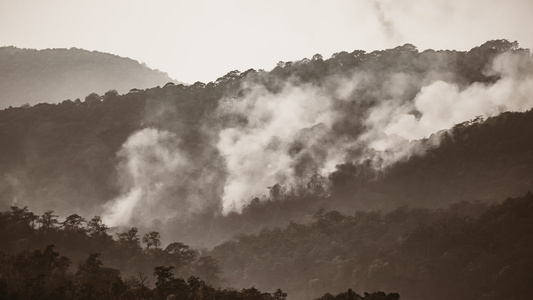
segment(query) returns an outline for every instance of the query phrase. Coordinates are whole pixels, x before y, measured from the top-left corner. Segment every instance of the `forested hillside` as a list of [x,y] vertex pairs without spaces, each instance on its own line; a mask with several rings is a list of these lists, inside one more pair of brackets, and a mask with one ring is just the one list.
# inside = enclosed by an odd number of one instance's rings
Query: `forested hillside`
[[500,204],[489,205],[476,202],[461,202],[444,209],[435,210],[403,207],[384,214],[378,211],[345,215],[337,211],[319,211],[313,216],[314,221],[307,225],[292,223],[287,227],[264,230],[256,236],[240,236],[215,248],[211,254],[221,262],[221,266],[228,281],[235,285],[253,285],[261,289],[267,289],[278,286],[297,299],[308,299],[324,293],[344,291],[351,287],[355,290],[381,290],[398,291],[403,299],[530,299],[533,295],[533,289],[529,283],[533,280],[533,256],[533,238],[531,228],[533,224],[533,197],[530,193],[520,198],[509,198]]
[[533,189],[533,131],[533,110],[525,113],[506,113],[482,122],[459,124],[452,129],[442,133],[444,137],[439,147],[432,147],[428,140],[424,141],[426,148],[425,155],[414,156],[391,167],[383,172],[377,172],[366,163],[338,165],[335,171],[327,178],[317,175],[311,178],[304,187],[297,190],[287,191],[279,185],[269,190],[270,193],[261,200],[257,199],[245,207],[241,214],[232,213],[224,217],[210,218],[199,218],[188,222],[194,223],[179,235],[184,236],[207,232],[212,233],[212,238],[222,241],[229,238],[237,232],[258,233],[262,227],[286,226],[291,222],[307,223],[311,221],[315,213],[322,209],[327,211],[336,210],[350,214],[360,211],[379,210],[386,212],[404,206],[424,208],[444,208],[451,204],[466,201],[481,201],[487,203],[499,202],[509,196],[517,197]]
[[15,107],[27,104],[33,105],[41,102],[57,103],[67,99],[73,100],[84,97],[92,92],[103,93],[112,89],[124,93],[134,88],[146,88],[164,84],[175,81],[165,73],[151,69],[134,60],[110,54],[73,48],[67,49],[47,49],[43,50],[27,49],[22,49],[11,46],[0,48],[0,108]]
[[[194,249],[180,242],[174,242],[162,247],[160,233],[153,231],[141,235],[136,227],[116,234],[114,238],[108,233],[109,228],[98,215],[87,221],[77,214],[68,215],[62,223],[52,210],[39,216],[25,208],[11,207],[10,211],[0,212],[0,293],[0,299],[48,299],[52,300],[67,299],[169,299],[206,300],[210,299],[245,300],[284,300],[288,295],[278,288],[271,293],[261,291],[254,287],[236,289],[228,285],[218,261],[203,250]],[[362,296],[350,290],[348,292],[352,300],[399,300],[399,294],[380,292],[366,293]]]
[[[113,91],[89,94],[84,100],[11,108],[0,111],[0,201],[5,210],[11,205],[28,206],[39,214],[51,208],[63,216],[82,211],[87,215],[102,215],[111,226],[130,225],[156,229],[195,244],[212,246],[239,232],[256,232],[264,225],[282,225],[294,220],[307,220],[320,208],[354,211],[360,209],[393,209],[400,206],[445,207],[450,203],[466,200],[498,201],[508,196],[518,196],[528,191],[532,186],[531,112],[496,115],[504,109],[526,111],[531,97],[515,91],[519,89],[527,91],[532,69],[529,51],[518,48],[516,43],[501,40],[488,42],[467,52],[426,50],[421,53],[412,45],[368,53],[362,51],[340,52],[325,60],[319,55],[296,62],[281,62],[270,72],[251,70],[245,72],[233,71],[213,82],[189,85],[173,84],[121,94]],[[443,114],[453,115],[466,111],[460,107],[469,100],[469,115],[463,115],[464,120],[435,115],[435,122],[424,125],[432,113],[423,107],[426,98],[440,102],[430,89],[444,93],[448,86],[459,89],[457,102],[450,102],[456,92],[444,97]],[[419,118],[408,133],[423,129],[428,133],[409,138],[399,125],[413,117]],[[489,111],[474,109],[485,97],[489,98]],[[118,208],[126,206],[126,216]],[[512,83],[517,89],[506,89]]]
[[[320,54],[295,62],[280,62],[273,70],[232,71],[210,83],[179,84],[171,83],[117,93],[115,86],[107,91],[87,93],[83,100],[68,100],[7,108],[0,111],[0,205],[1,263],[5,265],[0,293],[27,296],[21,287],[36,279],[30,293],[45,289],[50,299],[61,285],[60,297],[73,297],[93,279],[105,273],[116,286],[101,288],[106,297],[142,298],[145,292],[155,299],[181,292],[194,299],[196,282],[177,278],[200,277],[205,281],[204,297],[255,299],[283,299],[286,291],[291,299],[398,299],[398,293],[406,299],[531,299],[531,212],[533,175],[533,59],[530,51],[506,40],[494,40],[467,51],[421,51],[411,44],[380,51],[340,52],[325,60]],[[43,257],[53,256],[57,269],[17,276],[17,269]],[[146,288],[138,272],[148,276],[153,285]],[[225,286],[240,288],[232,297]],[[69,262],[81,262],[77,271]]]
[[[387,213],[376,211],[346,215],[336,211],[316,211],[310,224],[292,223],[282,228],[263,229],[258,235],[241,235],[216,247],[212,251],[196,250],[181,242],[172,242],[163,247],[158,231],[141,233],[134,227],[111,236],[108,228],[97,215],[88,221],[76,214],[66,217],[62,223],[52,210],[38,216],[25,208],[14,207],[0,214],[0,295],[6,299],[63,299],[96,297],[100,299],[163,299],[172,293],[183,299],[284,299],[288,293],[290,299],[333,299],[338,292],[337,299],[397,300],[399,296],[409,299],[499,299],[503,298],[528,299],[533,296],[533,290],[528,283],[533,279],[532,266],[533,237],[530,229],[533,224],[533,195],[529,193],[523,197],[507,199],[501,203],[461,202],[444,209],[399,208]],[[394,293],[376,292],[359,296],[353,291],[399,291]],[[271,295],[258,290],[274,291]]]

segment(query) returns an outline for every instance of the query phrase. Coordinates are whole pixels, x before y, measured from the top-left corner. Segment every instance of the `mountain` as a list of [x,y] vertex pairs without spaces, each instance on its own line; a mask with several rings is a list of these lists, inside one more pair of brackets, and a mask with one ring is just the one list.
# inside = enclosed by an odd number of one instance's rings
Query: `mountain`
[[[452,202],[467,200],[499,201],[502,197],[523,195],[531,186],[530,113],[495,117],[505,110],[526,111],[533,106],[530,94],[533,67],[529,51],[519,48],[517,42],[491,41],[467,51],[418,51],[412,44],[370,53],[362,51],[340,52],[325,60],[320,55],[294,62],[281,62],[270,73],[262,70],[232,71],[212,82],[187,85],[171,83],[147,89],[136,89],[124,94],[109,91],[102,96],[92,94],[81,100],[4,109],[0,113],[0,204],[5,210],[11,205],[28,206],[38,214],[51,209],[64,216],[82,210],[88,215],[101,215],[113,226],[136,225],[171,231],[192,243],[213,246],[238,232],[257,232],[263,224],[286,224],[294,219],[302,220],[321,207],[353,211],[359,209],[391,209],[403,205],[430,207],[445,207]],[[479,115],[489,119],[484,122],[462,123]],[[218,223],[228,222],[227,227],[205,225]],[[169,229],[167,223],[184,230]]]
[[23,49],[10,46],[0,48],[0,108],[11,106],[32,105],[43,102],[56,103],[68,99],[83,98],[93,92],[101,94],[113,89],[123,94],[133,88],[145,88],[165,84],[169,82],[177,82],[159,70],[153,70],[134,60],[100,52],[73,48],[67,49],[47,49],[43,50]]

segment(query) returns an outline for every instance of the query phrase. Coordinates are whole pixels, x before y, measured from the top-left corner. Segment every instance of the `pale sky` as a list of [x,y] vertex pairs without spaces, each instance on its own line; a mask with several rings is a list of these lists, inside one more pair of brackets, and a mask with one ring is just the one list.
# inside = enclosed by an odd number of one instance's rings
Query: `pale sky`
[[175,79],[187,83],[212,81],[232,70],[244,71],[250,68],[270,70],[280,61],[298,60],[319,53],[328,59],[334,52],[359,50],[369,51],[386,49],[409,43],[419,48],[467,50],[489,40],[503,38],[519,42],[522,47],[533,49],[533,17],[533,0],[326,0],[198,0],[192,1],[168,0],[0,0],[0,46],[13,46],[36,49],[73,47],[112,53],[146,63],[149,67],[162,70]]

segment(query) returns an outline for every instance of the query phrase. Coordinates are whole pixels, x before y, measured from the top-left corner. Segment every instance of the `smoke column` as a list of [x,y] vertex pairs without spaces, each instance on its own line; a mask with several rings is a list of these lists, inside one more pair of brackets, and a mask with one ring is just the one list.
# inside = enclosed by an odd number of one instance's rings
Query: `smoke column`
[[[106,205],[103,220],[111,226],[118,226],[132,223],[145,224],[157,219],[164,221],[177,215],[185,216],[200,208],[198,203],[189,203],[193,200],[190,195],[179,192],[180,179],[185,176],[190,168],[190,162],[184,153],[180,151],[180,141],[174,133],[153,128],[147,128],[132,134],[124,144],[118,155],[121,160],[119,167],[119,180],[124,193]],[[173,199],[174,206],[168,199]]]
[[287,84],[280,93],[274,94],[270,93],[260,85],[249,87],[250,93],[242,98],[224,100],[220,109],[220,114],[245,117],[247,121],[245,125],[226,128],[220,131],[217,146],[221,154],[226,160],[228,175],[226,181],[222,198],[223,213],[235,210],[240,211],[243,205],[247,203],[254,197],[262,195],[267,187],[277,183],[284,184],[294,183],[294,171],[292,167],[294,159],[289,152],[290,145],[298,131],[315,125],[319,123],[330,124],[334,114],[330,107],[331,100],[316,86]]

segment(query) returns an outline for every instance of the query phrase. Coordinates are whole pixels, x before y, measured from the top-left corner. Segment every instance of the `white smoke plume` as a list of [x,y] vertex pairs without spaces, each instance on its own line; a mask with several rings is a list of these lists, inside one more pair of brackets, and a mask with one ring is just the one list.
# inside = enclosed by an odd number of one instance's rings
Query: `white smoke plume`
[[186,217],[192,213],[198,212],[205,208],[207,199],[203,199],[195,189],[187,186],[189,174],[192,170],[191,161],[184,152],[180,150],[180,139],[172,132],[150,128],[145,128],[131,135],[123,145],[118,155],[121,160],[118,170],[120,183],[124,192],[119,197],[106,204],[103,219],[106,223],[112,226],[119,226],[133,223],[138,224],[150,225],[150,222],[165,221],[175,216]]
[[380,105],[372,109],[367,121],[372,129],[364,138],[371,146],[379,150],[396,152],[395,158],[408,156],[412,150],[398,145],[406,145],[405,140],[416,140],[426,138],[439,131],[451,128],[456,124],[473,119],[479,116],[485,117],[491,117],[506,111],[512,111],[523,112],[533,107],[533,64],[530,56],[507,52],[496,57],[489,68],[486,74],[498,76],[498,80],[492,84],[475,83],[462,89],[457,84],[438,80],[423,86],[413,100],[405,103],[385,101]]
[[319,86],[290,79],[275,93],[260,83],[244,80],[237,97],[226,97],[220,100],[214,118],[206,123],[206,143],[213,143],[196,149],[212,149],[202,154],[183,150],[178,134],[152,128],[144,129],[132,135],[124,144],[118,156],[122,159],[119,170],[123,194],[107,204],[104,219],[110,225],[150,222],[157,218],[163,221],[175,217],[186,217],[210,207],[224,214],[233,211],[239,212],[255,197],[260,197],[268,192],[268,188],[278,183],[288,187],[304,184],[315,172],[326,177],[339,163],[369,160],[376,162],[373,166],[382,168],[415,154],[420,154],[424,151],[415,140],[429,137],[434,133],[479,116],[490,117],[505,111],[524,111],[533,107],[533,64],[530,55],[510,52],[497,56],[488,67],[485,74],[495,76],[492,83],[475,83],[468,86],[460,85],[446,69],[442,74],[437,62],[424,73],[400,72],[374,75],[369,69],[342,76],[337,75],[324,79]]
[[240,116],[246,118],[246,123],[221,130],[217,147],[226,161],[228,174],[222,198],[223,214],[233,210],[239,211],[254,197],[262,195],[266,188],[277,183],[284,184],[294,184],[295,176],[293,166],[296,157],[291,157],[289,148],[300,130],[319,124],[331,125],[334,115],[331,105],[331,100],[320,88],[310,85],[302,85],[286,84],[280,93],[271,93],[261,85],[248,86],[244,88],[250,92],[245,97],[225,99],[222,103],[219,113],[225,115]]

